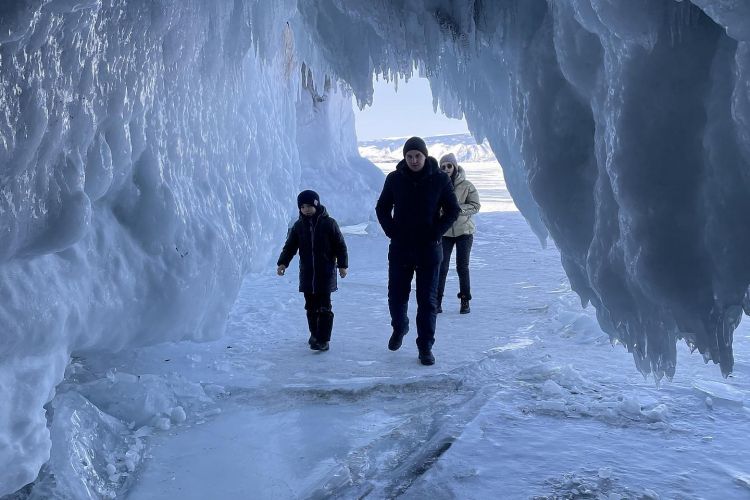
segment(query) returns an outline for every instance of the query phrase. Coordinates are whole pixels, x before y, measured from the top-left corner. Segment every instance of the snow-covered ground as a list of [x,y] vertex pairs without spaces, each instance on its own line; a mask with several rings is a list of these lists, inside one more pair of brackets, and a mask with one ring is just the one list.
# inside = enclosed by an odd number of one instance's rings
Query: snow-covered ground
[[[386,296],[387,240],[372,223],[347,228],[351,270],[333,297],[335,322],[330,352],[309,351],[302,295],[297,292],[296,258],[285,277],[276,277],[274,268],[247,276],[232,312],[226,337],[209,343],[180,342],[127,350],[114,355],[74,361],[53,405],[59,429],[53,429],[53,464],[59,477],[53,479],[43,473],[31,498],[60,497],[66,491],[73,498],[118,496],[132,499],[281,498],[624,498],[747,498],[750,494],[750,453],[745,445],[750,423],[746,401],[750,401],[750,328],[742,324],[735,334],[735,374],[723,380],[718,369],[680,345],[677,376],[658,385],[638,373],[629,354],[620,346],[612,346],[589,310],[582,310],[564,275],[553,244],[544,250],[517,211],[485,211],[476,217],[478,227],[471,262],[473,302],[471,315],[458,315],[456,271],[449,275],[443,314],[439,315],[434,367],[420,366],[412,332],[397,353],[386,348],[390,330]],[[488,196],[479,166],[467,169],[478,185],[485,207]],[[80,394],[114,418],[81,404]]]

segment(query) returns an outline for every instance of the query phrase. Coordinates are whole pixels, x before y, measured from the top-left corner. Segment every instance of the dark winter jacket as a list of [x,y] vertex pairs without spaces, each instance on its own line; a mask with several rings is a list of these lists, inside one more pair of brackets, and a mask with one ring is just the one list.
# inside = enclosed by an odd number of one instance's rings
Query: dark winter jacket
[[440,241],[442,236],[458,218],[460,210],[450,177],[439,169],[437,160],[428,156],[422,170],[415,174],[408,167],[405,160],[401,160],[394,171],[388,174],[376,206],[377,217],[386,235],[396,244],[423,246]]
[[299,274],[299,291],[307,293],[329,293],[337,290],[336,268],[348,268],[348,255],[345,241],[336,221],[328,215],[325,207],[321,205],[315,215],[311,217],[307,217],[302,214],[289,231],[288,235],[277,264],[287,267],[298,250],[300,257]]

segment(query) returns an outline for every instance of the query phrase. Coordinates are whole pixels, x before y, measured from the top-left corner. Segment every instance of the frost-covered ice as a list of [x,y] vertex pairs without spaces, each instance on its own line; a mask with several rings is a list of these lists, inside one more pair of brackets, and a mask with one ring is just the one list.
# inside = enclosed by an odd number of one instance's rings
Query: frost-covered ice
[[[245,273],[265,270],[294,211],[294,194],[325,172],[320,188],[338,218],[353,224],[367,222],[380,173],[357,156],[348,89],[363,103],[370,102],[373,73],[392,79],[419,71],[430,78],[436,105],[450,116],[464,115],[475,138],[485,139],[502,165],[509,193],[538,238],[553,237],[573,291],[596,307],[598,323],[631,351],[641,372],[673,376],[681,338],[728,373],[737,368],[731,339],[744,310],[749,310],[750,256],[750,139],[748,135],[748,8],[742,1],[559,0],[372,2],[368,0],[298,1],[32,0],[0,4],[0,402],[0,494],[10,493],[33,479],[50,457],[50,433],[45,410],[73,355],[90,359],[98,353],[179,340],[206,341],[220,337]],[[182,419],[176,402],[168,398],[139,416],[164,433]],[[729,393],[703,386],[704,406],[716,407]],[[105,460],[92,468],[98,477],[120,475],[121,467]],[[92,410],[86,416],[112,436],[120,432]],[[566,404],[551,399],[543,411],[571,411]],[[230,360],[215,359],[218,372],[234,374]],[[654,407],[650,416],[669,415]],[[138,376],[122,369],[117,377]]]
[[270,6],[236,3],[110,1],[100,2],[53,1],[6,2],[0,8],[0,213],[0,265],[0,400],[7,402],[0,412],[0,495],[32,481],[49,455],[49,438],[43,406],[52,397],[71,355],[179,339],[206,340],[220,336],[244,274],[264,267],[273,251],[271,243],[283,235],[294,208],[294,196],[300,187],[323,168],[347,176],[346,188],[334,191],[335,179],[319,189],[344,221],[361,198],[374,199],[379,170],[358,156],[349,95],[302,77],[291,28],[279,29],[294,12],[280,2]]

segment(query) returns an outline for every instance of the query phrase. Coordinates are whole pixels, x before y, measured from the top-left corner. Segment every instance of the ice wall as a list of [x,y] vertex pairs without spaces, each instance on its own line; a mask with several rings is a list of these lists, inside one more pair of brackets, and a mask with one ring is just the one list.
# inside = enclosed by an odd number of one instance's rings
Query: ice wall
[[416,69],[428,77],[441,108],[450,115],[464,114],[475,137],[488,139],[501,164],[514,200],[540,238],[549,233],[561,251],[563,265],[582,302],[594,304],[602,328],[631,351],[640,370],[660,378],[675,373],[675,343],[682,338],[728,373],[732,370],[732,332],[750,303],[746,295],[750,281],[750,167],[748,71],[749,65],[750,9],[744,1],[606,0],[404,1],[374,3],[363,0],[328,0],[306,3],[312,12],[305,16],[312,41],[337,55],[328,59],[336,73],[352,84],[361,103],[371,102],[370,72],[409,76]]
[[[207,2],[200,0],[37,0],[0,3],[0,324],[0,497],[31,481],[49,456],[49,435],[43,405],[50,400],[72,352],[108,350],[178,339],[203,340],[219,336],[244,274],[270,264],[284,239],[288,220],[296,214],[295,199],[306,166],[314,160],[301,139],[318,130],[350,127],[323,138],[344,154],[331,170],[352,179],[351,189],[363,188],[372,178],[356,169],[378,170],[370,163],[357,164],[351,104],[331,106],[327,113],[314,113],[299,102],[305,94],[292,28],[293,2]],[[346,206],[353,196],[339,196],[341,211],[351,219],[359,215]]]
[[297,122],[298,126],[297,143],[302,171],[300,185],[301,189],[313,189],[321,196],[321,202],[340,225],[355,224],[370,220],[375,221],[374,207],[384,180],[384,174],[373,164],[359,155],[350,93],[328,80],[324,80],[322,88],[316,88],[314,77],[307,65],[303,64],[302,86],[304,90],[297,104]]

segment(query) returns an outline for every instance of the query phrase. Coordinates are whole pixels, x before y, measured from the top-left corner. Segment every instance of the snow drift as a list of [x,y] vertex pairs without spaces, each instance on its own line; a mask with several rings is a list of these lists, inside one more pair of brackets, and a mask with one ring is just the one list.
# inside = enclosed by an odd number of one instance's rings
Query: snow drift
[[44,411],[72,353],[183,339],[200,340],[218,336],[244,273],[268,264],[294,208],[294,193],[326,175],[321,195],[330,197],[337,219],[366,219],[379,176],[357,157],[350,114],[336,82],[348,84],[363,105],[372,101],[371,75],[410,76],[416,67],[430,79],[437,105],[450,116],[464,115],[475,138],[489,140],[516,203],[542,241],[550,234],[561,251],[564,268],[583,303],[593,303],[602,327],[631,350],[641,372],[672,376],[675,368],[675,343],[682,338],[729,374],[732,368],[732,332],[750,303],[746,295],[750,281],[750,153],[748,81],[750,8],[741,3],[718,0],[582,0],[428,1],[311,0],[274,2],[99,0],[33,0],[0,4],[0,332],[0,494],[13,491],[34,478],[50,449]]

